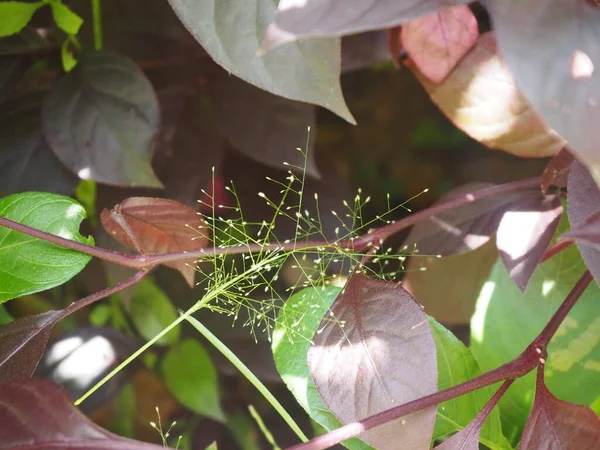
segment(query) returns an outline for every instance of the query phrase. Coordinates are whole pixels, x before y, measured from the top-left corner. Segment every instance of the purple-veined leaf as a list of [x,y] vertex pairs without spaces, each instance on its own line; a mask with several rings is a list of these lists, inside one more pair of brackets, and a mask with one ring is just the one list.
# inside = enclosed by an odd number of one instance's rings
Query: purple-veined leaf
[[[577,161],[575,161],[572,166],[568,184],[568,214],[571,227],[576,230],[585,223],[586,220],[596,213],[600,211],[600,191],[594,180],[584,165]],[[598,283],[600,281],[600,250],[578,243],[577,246],[588,268]]]
[[538,265],[558,226],[563,209],[562,204],[558,196],[546,196],[541,193],[534,192],[514,203],[510,209],[505,212],[499,224],[496,239],[496,244],[503,262],[512,278],[523,293],[528,282]]
[[[505,212],[512,209],[515,202],[531,194],[533,191],[526,190],[488,198],[456,208],[433,217],[414,226],[404,244],[404,248],[412,252],[414,245],[421,255],[440,255],[444,256],[461,253],[475,249],[486,243],[497,230],[499,224]],[[442,196],[436,204],[492,186],[488,183],[471,183],[454,189]]]
[[42,120],[45,137],[55,154],[67,167],[81,178],[119,186],[140,186],[161,187],[161,182],[156,177],[150,164],[153,150],[153,142],[159,126],[159,107],[156,95],[151,84],[135,63],[127,57],[109,52],[95,52],[83,56],[76,69],[59,79],[45,98],[42,108]]
[[409,65],[432,99],[456,126],[475,139],[492,148],[527,157],[541,157],[552,156],[564,147],[564,140],[548,127],[520,91],[511,72],[500,56],[493,33],[489,32],[480,36],[476,44],[458,64],[441,84],[431,83],[413,64]]
[[217,126],[233,147],[255,160],[272,167],[288,170],[284,162],[300,168],[306,167],[307,174],[319,177],[314,156],[314,135],[309,140],[308,127],[314,130],[316,122],[316,111],[313,105],[294,101],[272,94],[249,84],[231,75],[213,84],[209,92]]
[[251,84],[277,95],[291,99],[319,105],[329,109],[351,123],[356,123],[344,100],[339,80],[341,62],[340,39],[327,39],[313,40],[295,43],[264,54],[260,54],[260,42],[268,26],[274,19],[276,4],[271,0],[224,1],[220,0],[169,0],[170,4],[186,27],[213,59],[218,64],[226,70]]
[[[437,388],[437,364],[435,343],[426,315],[420,305],[397,283],[370,279],[360,274],[354,274],[323,319],[308,353],[308,364],[317,389],[327,406],[342,423],[354,422],[395,406],[435,392]],[[429,448],[436,417],[436,407],[410,415],[378,427],[361,434],[360,438],[369,444],[382,450],[404,448],[420,450]]]
[[49,380],[40,378],[0,383],[0,445],[3,450],[41,450],[54,449],[93,450],[158,450],[164,447],[119,437],[103,429],[84,416],[73,404],[71,399],[64,389]]
[[469,3],[465,0],[381,0],[369,2],[358,0],[308,0],[301,2],[294,0],[281,0],[278,4],[275,21],[269,28],[262,46],[265,50],[300,38],[311,37],[340,36],[369,30],[389,28],[416,18],[446,6]]
[[600,182],[600,153],[597,146],[600,141],[600,60],[600,8],[590,2],[581,0],[487,0],[487,5],[501,52],[522,91],[546,122],[566,140],[569,146],[590,169],[596,182]]
[[589,407],[560,400],[549,391],[544,382],[543,375],[544,367],[538,367],[535,399],[519,445],[519,450],[537,450],[541,449],[556,450],[564,449],[583,450],[596,450],[600,441],[600,419]]
[[573,155],[565,148],[564,148],[550,160],[544,170],[541,176],[541,188],[543,193],[548,194],[553,193],[553,189],[563,190],[567,188],[569,174],[574,160]]
[[467,5],[458,5],[441,9],[411,21],[402,26],[400,37],[403,46],[422,74],[434,83],[441,83],[454,68],[457,63],[471,48],[476,43],[479,34],[477,20]]
[[600,211],[598,211],[576,227],[570,230],[561,237],[564,238],[575,239],[577,242],[593,248],[600,251]]
[[47,312],[21,318],[0,327],[0,383],[15,379],[28,378],[33,374],[45,349],[52,328],[60,318],[61,311],[47,311]]

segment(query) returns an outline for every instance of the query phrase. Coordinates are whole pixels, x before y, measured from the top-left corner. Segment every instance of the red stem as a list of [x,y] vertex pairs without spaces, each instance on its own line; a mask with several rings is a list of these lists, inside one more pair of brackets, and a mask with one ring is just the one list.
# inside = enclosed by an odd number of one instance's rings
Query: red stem
[[562,251],[567,248],[570,247],[573,242],[574,241],[562,241],[547,249],[544,253],[540,261],[540,263],[542,263],[546,261]]
[[24,234],[107,261],[123,266],[138,269],[149,269],[160,264],[194,258],[213,257],[217,255],[247,253],[265,251],[275,251],[280,250],[289,251],[316,248],[330,249],[345,248],[361,251],[372,245],[377,245],[390,236],[410,226],[439,214],[474,202],[486,198],[510,192],[539,186],[541,177],[534,177],[488,188],[456,198],[415,213],[403,219],[370,232],[361,237],[343,240],[333,244],[326,241],[313,241],[299,246],[295,243],[283,244],[274,244],[270,243],[222,248],[204,249],[192,252],[184,252],[155,255],[143,255],[129,254],[96,247],[66,239],[43,231],[38,230],[8,219],[0,217],[0,225]]
[[477,430],[481,430],[485,422],[492,411],[502,397],[515,380],[513,379],[507,379],[501,386],[486,404],[473,420],[473,428]]
[[547,345],[565,318],[587,287],[593,278],[587,270],[578,281],[542,331],[519,357],[501,366],[477,377],[449,388],[392,408],[357,422],[350,423],[328,433],[301,444],[289,448],[286,450],[322,450],[356,436],[363,432],[406,415],[422,410],[501,381],[513,380],[522,377],[538,366],[544,364],[547,356]]

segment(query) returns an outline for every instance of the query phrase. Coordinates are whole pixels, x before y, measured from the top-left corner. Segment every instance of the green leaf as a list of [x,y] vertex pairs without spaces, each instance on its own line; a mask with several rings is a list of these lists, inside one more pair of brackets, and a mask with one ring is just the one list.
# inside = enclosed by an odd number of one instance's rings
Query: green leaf
[[95,327],[101,327],[105,325],[110,319],[111,313],[111,309],[109,305],[103,303],[94,307],[88,315],[88,319],[91,325]]
[[7,1],[3,2],[0,2],[0,37],[8,36],[19,32],[26,26],[31,19],[34,13],[44,4],[43,2],[27,3],[12,1]]
[[12,322],[14,319],[2,304],[0,304],[0,325],[3,325]]
[[170,348],[162,363],[165,382],[171,392],[181,404],[197,413],[221,422],[225,422],[225,417],[219,402],[219,391],[217,373],[207,352],[200,343],[192,339],[187,339],[176,344]]
[[[471,351],[448,330],[431,317],[429,321],[435,338],[438,361],[438,389],[442,390],[471,379],[482,373]],[[436,424],[434,430],[433,439],[437,439],[465,428],[493,395],[495,390],[488,387],[442,403],[438,407]],[[486,421],[480,434],[480,442],[490,449],[511,449],[510,445],[502,433],[499,409],[495,408]]]
[[291,99],[319,105],[331,110],[351,123],[356,123],[344,100],[339,80],[341,68],[341,42],[339,38],[312,39],[300,42],[294,42],[270,51],[259,56],[260,43],[269,24],[273,21],[277,2],[270,0],[169,0],[170,4],[186,27],[216,62],[228,71],[251,84],[277,95]]
[[73,12],[65,5],[57,1],[52,1],[50,5],[52,9],[52,15],[57,26],[70,35],[76,35],[79,31],[80,28],[83,23],[83,19]]
[[[41,291],[63,284],[83,269],[91,257],[17,232],[0,226],[0,303],[16,297]],[[85,238],[79,234],[79,226],[85,215],[85,210],[75,201],[67,197],[46,193],[24,193],[13,195],[0,199],[0,216],[4,217],[40,230],[82,243],[93,245],[93,237]]]
[[77,60],[71,52],[69,40],[65,40],[61,46],[61,57],[63,68],[66,73],[70,72],[77,64]]
[[[307,288],[291,296],[279,312],[273,334],[272,346],[274,358],[277,369],[283,380],[298,402],[303,407],[310,417],[329,431],[340,427],[341,423],[328,409],[317,390],[308,367],[307,356],[311,341],[323,317],[342,289],[338,287],[331,286],[319,288]],[[352,450],[365,450],[373,448],[358,439],[350,439],[343,444]]]
[[[132,296],[127,305],[127,309],[132,320],[141,335],[147,340],[152,339],[165,328],[177,319],[177,313],[175,308],[165,293],[150,280],[146,278],[136,285],[135,289]],[[179,340],[181,328],[177,327],[159,339],[155,344],[162,345],[169,345]]]
[[[533,275],[524,294],[519,291],[499,259],[495,265],[488,280],[481,290],[471,324],[471,348],[482,370],[486,371],[497,367],[518,356],[543,328],[584,272],[585,266],[577,249],[573,245],[542,264]],[[545,380],[551,392],[562,400],[589,405],[600,395],[600,318],[598,312],[599,287],[593,282],[585,291],[558,331],[548,348],[549,354],[545,368]],[[534,395],[535,376],[533,373],[515,381],[500,402],[504,432],[509,441],[515,444],[525,423]],[[557,235],[563,232],[566,226],[564,222]]]

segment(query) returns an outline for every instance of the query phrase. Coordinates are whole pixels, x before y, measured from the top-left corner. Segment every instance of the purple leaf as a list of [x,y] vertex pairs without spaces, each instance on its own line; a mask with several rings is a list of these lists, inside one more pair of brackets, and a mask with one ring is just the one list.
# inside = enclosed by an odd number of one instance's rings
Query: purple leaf
[[574,158],[572,154],[565,148],[564,148],[549,161],[541,176],[541,188],[543,193],[551,195],[553,187],[560,189],[558,190],[566,189],[569,175]]
[[543,366],[539,370],[534,403],[521,438],[519,450],[537,450],[541,449],[556,450],[564,449],[583,450],[596,450],[600,441],[600,419],[589,407],[560,400],[550,393],[543,380]]
[[[294,101],[275,95],[251,85],[236,77],[229,76],[212,85],[209,93],[214,110],[216,122],[223,134],[236,149],[253,159],[266,165],[280,169],[287,169],[284,162],[303,168],[306,162],[307,173],[313,176],[319,176],[315,163],[313,151],[315,138],[310,136],[307,149],[308,127],[315,129],[316,119],[315,107],[309,104]],[[298,148],[306,152],[306,156]]]
[[511,277],[523,293],[529,280],[537,267],[557,228],[563,209],[560,199],[556,196],[546,196],[540,193],[534,192],[514,203],[512,208],[505,212],[499,225],[497,233],[496,242],[501,258]]
[[[594,180],[585,167],[580,162],[575,161],[572,166],[568,184],[568,213],[570,224],[573,229],[577,229],[590,217],[600,211],[600,192]],[[579,250],[588,268],[598,283],[600,281],[600,250],[595,249],[585,245],[578,244]]]
[[61,311],[49,311],[44,313],[29,316],[18,319],[8,324],[0,326],[0,382],[29,377],[33,374],[43,353],[47,343],[51,329],[60,318]]
[[48,449],[99,450],[115,449],[122,450],[159,450],[165,447],[123,438],[108,432],[89,420],[72,404],[72,400],[62,388],[49,380],[38,378],[6,382],[0,384],[0,441],[3,450],[43,450]]
[[600,9],[590,1],[538,0],[489,0],[485,2],[489,11],[502,55],[515,76],[518,86],[547,123],[567,141],[569,146],[588,167],[600,168],[600,153],[597,146],[600,141],[600,60]]
[[301,2],[294,0],[281,0],[278,5],[275,21],[268,29],[265,39],[262,44],[263,49],[269,49],[281,44],[301,38],[308,37],[340,36],[370,30],[388,28],[408,21],[446,6],[469,3],[465,0],[383,0],[366,2],[359,0],[308,0]]
[[598,211],[581,224],[576,227],[572,228],[566,233],[562,235],[562,238],[566,238],[573,239],[580,243],[600,251],[600,211]]
[[[514,208],[513,203],[524,197],[531,195],[531,191],[521,191],[501,196],[496,196],[472,203],[432,217],[430,220],[421,222],[415,225],[404,244],[411,251],[416,244],[417,249],[420,254],[433,255],[439,254],[443,256],[461,253],[477,248],[486,243],[496,231],[505,212]],[[437,204],[491,186],[491,184],[483,183],[471,183],[454,189],[441,197]]]
[[[308,353],[308,364],[316,386],[326,405],[343,423],[354,422],[398,405],[437,391],[437,372],[436,349],[427,317],[422,308],[405,289],[395,283],[370,279],[360,274],[354,274],[323,319]],[[370,445],[383,450],[403,448],[414,450],[423,450],[429,448],[436,417],[436,407],[401,418],[364,433],[359,437]]]
[[390,59],[390,54],[388,46],[386,31],[371,31],[360,33],[346,36],[342,38],[342,73],[349,72],[373,65],[373,64]]

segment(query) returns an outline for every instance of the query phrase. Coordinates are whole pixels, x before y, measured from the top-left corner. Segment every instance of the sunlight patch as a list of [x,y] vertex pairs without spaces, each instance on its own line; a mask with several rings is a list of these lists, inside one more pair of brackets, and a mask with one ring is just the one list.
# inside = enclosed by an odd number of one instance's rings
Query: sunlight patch
[[471,332],[472,338],[479,342],[482,342],[484,337],[484,329],[487,310],[495,288],[495,282],[486,281],[483,286],[476,304],[476,309],[471,321]]

